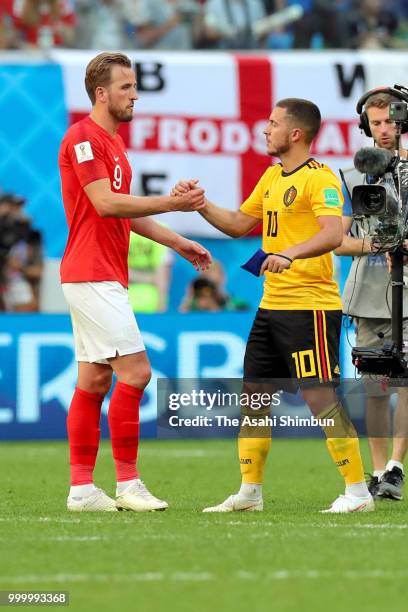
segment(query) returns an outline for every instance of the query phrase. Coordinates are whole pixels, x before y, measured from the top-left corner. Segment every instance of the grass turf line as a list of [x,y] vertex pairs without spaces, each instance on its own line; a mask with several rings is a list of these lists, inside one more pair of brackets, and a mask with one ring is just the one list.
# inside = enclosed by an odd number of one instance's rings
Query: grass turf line
[[[0,447],[2,490],[0,505],[0,590],[70,590],[70,609],[77,611],[112,610],[171,611],[175,610],[288,611],[303,609],[317,611],[351,611],[391,609],[405,611],[408,598],[408,565],[406,561],[408,530],[406,503],[385,501],[377,504],[376,512],[343,516],[318,514],[318,510],[328,506],[342,490],[342,482],[321,440],[277,440],[273,442],[265,482],[265,512],[259,513],[201,514],[202,507],[220,502],[237,489],[240,481],[234,441],[181,441],[145,441],[141,443],[140,464],[142,476],[153,493],[169,501],[170,509],[162,513],[135,514],[69,513],[65,510],[68,480],[66,444],[57,442],[3,443]],[[103,443],[97,465],[96,483],[114,494],[114,471],[108,443]]]

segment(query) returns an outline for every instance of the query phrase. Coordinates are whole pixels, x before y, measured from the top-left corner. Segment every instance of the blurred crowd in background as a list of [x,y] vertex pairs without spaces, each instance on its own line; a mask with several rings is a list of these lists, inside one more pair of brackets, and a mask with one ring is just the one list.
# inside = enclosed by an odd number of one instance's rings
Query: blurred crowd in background
[[102,50],[149,49],[181,50],[202,49],[361,49],[408,48],[408,0],[0,0],[0,49],[45,49],[55,47]]
[[32,226],[31,220],[25,213],[24,209],[25,199],[18,195],[11,193],[1,193],[0,198],[0,311],[17,312],[34,312],[39,310],[39,295],[43,264],[42,234]]

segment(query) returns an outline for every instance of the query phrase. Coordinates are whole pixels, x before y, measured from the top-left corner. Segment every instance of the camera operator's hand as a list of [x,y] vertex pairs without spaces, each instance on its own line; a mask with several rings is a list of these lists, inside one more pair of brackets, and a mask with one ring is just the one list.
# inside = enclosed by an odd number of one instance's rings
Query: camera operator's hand
[[[388,271],[390,274],[392,271],[392,260],[391,255],[388,251],[386,254],[386,258]],[[408,265],[408,254],[404,254],[403,259],[403,265]],[[404,251],[408,251],[408,240],[404,240],[403,245],[402,244]]]
[[376,239],[377,238],[373,238],[372,240],[368,242],[369,246],[369,254],[370,254],[374,255],[379,254],[381,247],[380,241],[379,243]]
[[392,271],[392,263],[391,256],[389,252],[387,252],[386,255],[386,260],[388,272],[391,273]]

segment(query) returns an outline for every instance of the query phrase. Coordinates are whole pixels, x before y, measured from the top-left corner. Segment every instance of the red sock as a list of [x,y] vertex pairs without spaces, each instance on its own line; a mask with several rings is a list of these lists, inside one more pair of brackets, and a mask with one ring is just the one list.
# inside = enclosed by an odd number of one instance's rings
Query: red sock
[[136,466],[139,437],[139,406],[143,394],[143,390],[131,386],[123,382],[117,381],[110,402],[108,417],[112,447],[118,482],[136,479],[139,477]]
[[74,395],[72,399],[67,418],[67,427],[70,456],[71,480],[71,485],[76,485],[89,484],[93,482],[93,474],[99,445],[100,433],[100,418],[101,406],[104,398],[100,395],[87,392],[76,387]]

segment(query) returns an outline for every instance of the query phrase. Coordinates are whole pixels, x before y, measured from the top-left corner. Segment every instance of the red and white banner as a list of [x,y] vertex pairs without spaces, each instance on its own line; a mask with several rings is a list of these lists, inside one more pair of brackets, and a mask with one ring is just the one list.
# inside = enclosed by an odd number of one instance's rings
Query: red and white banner
[[[141,194],[168,193],[178,178],[198,178],[211,200],[228,209],[236,209],[252,190],[261,175],[271,161],[265,154],[263,130],[275,102],[285,97],[299,97],[313,100],[320,108],[323,119],[322,128],[313,145],[312,154],[335,170],[349,166],[356,150],[369,141],[361,135],[357,127],[356,102],[363,93],[376,86],[390,86],[407,78],[407,60],[405,54],[381,52],[368,54],[351,52],[298,52],[251,55],[195,52],[186,53],[139,52],[129,54],[135,64],[139,88],[139,99],[136,104],[134,121],[124,125],[121,132],[129,149],[129,156],[134,172],[133,192]],[[77,121],[90,111],[90,103],[83,84],[86,64],[96,54],[92,52],[54,51],[51,56],[63,67],[66,102],[71,122]],[[161,216],[165,222],[182,233],[204,236],[222,236],[197,215],[173,213]]]

